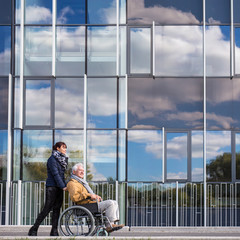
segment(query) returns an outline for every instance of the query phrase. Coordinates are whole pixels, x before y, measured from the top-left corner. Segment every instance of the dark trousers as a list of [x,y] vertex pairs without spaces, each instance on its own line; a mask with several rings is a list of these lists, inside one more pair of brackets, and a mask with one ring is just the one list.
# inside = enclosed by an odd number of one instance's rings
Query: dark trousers
[[46,197],[45,204],[42,210],[39,214],[35,222],[34,227],[37,229],[41,223],[49,213],[52,209],[53,210],[52,215],[52,229],[57,229],[59,214],[60,216],[60,209],[62,205],[63,199],[63,190],[57,187],[46,187]]

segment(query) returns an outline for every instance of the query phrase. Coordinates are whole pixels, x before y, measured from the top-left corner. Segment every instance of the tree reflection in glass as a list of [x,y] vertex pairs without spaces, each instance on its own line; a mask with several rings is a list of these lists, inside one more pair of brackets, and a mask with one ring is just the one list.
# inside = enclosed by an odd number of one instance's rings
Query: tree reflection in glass
[[129,130],[128,133],[128,181],[162,181],[162,131],[158,130]]
[[116,167],[117,159],[116,148],[117,138],[116,131],[104,130],[106,131],[98,131],[88,130],[87,133],[88,144],[87,145],[87,162],[88,180],[99,181],[109,181],[116,180]]
[[231,132],[229,131],[208,131],[207,134],[207,145],[206,143],[207,149],[207,181],[212,182],[222,182],[231,181],[231,171],[232,173],[231,166],[232,157],[231,150]]
[[0,180],[7,180],[7,157],[8,139],[8,131],[6,130],[0,130]]
[[23,133],[23,145],[22,149],[23,153],[23,180],[29,180],[33,181],[36,180],[41,181],[45,181],[47,176],[47,161],[50,156],[51,156],[52,150],[52,131],[48,130],[25,130]]

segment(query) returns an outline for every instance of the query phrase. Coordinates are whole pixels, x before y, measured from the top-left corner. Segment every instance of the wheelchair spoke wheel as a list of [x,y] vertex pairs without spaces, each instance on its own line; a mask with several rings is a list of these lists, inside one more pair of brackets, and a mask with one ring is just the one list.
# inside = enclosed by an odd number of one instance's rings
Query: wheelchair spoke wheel
[[95,221],[91,212],[87,209],[83,207],[79,206],[72,206],[65,210],[61,215],[59,219],[58,224],[59,231],[61,235],[68,236],[87,236],[92,234],[94,230],[95,226]]
[[108,232],[103,228],[101,229],[97,232],[97,236],[108,236]]

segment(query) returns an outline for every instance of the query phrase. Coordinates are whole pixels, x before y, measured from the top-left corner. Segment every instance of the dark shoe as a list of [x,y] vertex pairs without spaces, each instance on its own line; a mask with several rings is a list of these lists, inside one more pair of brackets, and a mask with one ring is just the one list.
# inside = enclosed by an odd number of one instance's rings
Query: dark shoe
[[38,228],[37,228],[34,226],[32,226],[29,231],[28,234],[28,236],[37,236],[37,234]]
[[51,236],[59,236],[58,231],[58,230],[54,228],[54,229],[51,230],[50,235]]

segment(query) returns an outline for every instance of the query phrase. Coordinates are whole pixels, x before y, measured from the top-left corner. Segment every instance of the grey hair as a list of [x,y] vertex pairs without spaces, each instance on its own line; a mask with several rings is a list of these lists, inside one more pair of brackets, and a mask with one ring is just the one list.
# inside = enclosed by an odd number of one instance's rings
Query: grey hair
[[78,171],[76,170],[80,167],[84,168],[83,164],[82,163],[79,163],[75,164],[72,168],[72,172],[74,171]]

